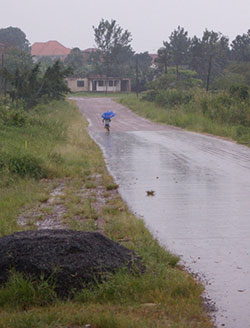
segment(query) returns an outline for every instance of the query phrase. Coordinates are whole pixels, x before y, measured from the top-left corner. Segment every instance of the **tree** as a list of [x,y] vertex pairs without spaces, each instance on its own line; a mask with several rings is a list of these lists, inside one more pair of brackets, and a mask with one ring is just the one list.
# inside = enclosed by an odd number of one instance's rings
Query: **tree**
[[162,43],[164,46],[158,49],[157,54],[158,55],[155,61],[155,62],[158,67],[159,71],[160,71],[166,74],[168,71],[168,67],[172,58],[172,52],[170,44],[166,41]]
[[159,77],[148,84],[149,89],[162,90],[176,89],[183,90],[187,90],[191,88],[198,87],[199,87],[203,84],[201,80],[197,78],[197,73],[195,72],[196,71],[179,69],[179,76],[177,80],[176,72],[174,67],[170,67],[167,74],[164,74]]
[[4,61],[3,66],[9,71],[13,73],[18,69],[22,71],[26,70],[27,68],[31,69],[34,65],[32,58],[32,56],[28,53],[24,51],[17,48],[8,48],[4,55]]
[[1,73],[4,77],[8,83],[8,89],[7,91],[11,98],[13,102],[17,104],[21,103],[27,109],[31,108],[40,102],[44,97],[49,100],[58,99],[63,98],[66,93],[70,91],[66,85],[65,78],[72,72],[68,69],[65,69],[60,61],[56,61],[53,66],[49,67],[46,71],[42,77],[40,70],[40,64],[36,64],[33,68],[26,68],[25,70],[21,71],[17,68],[14,73],[9,71],[5,68],[1,69]]
[[48,68],[45,73],[42,81],[42,85],[39,94],[41,96],[47,96],[49,100],[55,99],[57,100],[63,98],[66,93],[70,92],[70,91],[65,82],[65,78],[70,75],[72,74],[72,70],[69,68],[65,68],[60,60],[57,60],[54,64],[53,66],[49,67]]
[[235,39],[232,41],[231,45],[231,49],[232,59],[236,60],[237,61],[250,61],[250,29],[249,29],[246,34],[241,35],[237,35]]
[[64,64],[73,69],[74,73],[74,75],[79,76],[79,72],[81,72],[84,65],[84,59],[82,51],[78,48],[73,48],[70,53],[66,58],[64,62]]
[[30,48],[30,44],[26,37],[25,33],[20,29],[15,27],[7,27],[9,28],[4,28],[0,29],[0,43],[2,43],[8,48],[17,48],[20,50],[28,52]]
[[177,30],[174,30],[171,34],[169,38],[170,40],[170,46],[173,58],[173,61],[176,67],[176,70],[177,80],[179,76],[179,66],[188,62],[188,56],[190,44],[190,39],[188,36],[188,32],[179,26],[178,26]]
[[131,33],[127,30],[123,31],[123,29],[117,24],[115,20],[110,21],[102,19],[97,28],[93,26],[95,39],[95,42],[99,51],[99,57],[101,61],[105,74],[107,78],[111,75],[117,76],[120,74],[122,66],[129,62],[133,54],[130,44],[132,40]]
[[197,38],[196,36],[191,40],[190,55],[190,64],[191,68],[197,72],[199,77],[203,80],[206,86],[206,90],[208,91],[210,86],[211,78],[214,78],[221,74],[226,65],[227,61],[229,57],[229,49],[228,38],[219,33],[212,31],[205,30],[202,39]]
[[[28,53],[17,48],[8,48],[3,57],[2,65],[7,71],[13,75],[18,70],[19,74],[21,74],[21,75],[28,70],[32,69],[34,65],[32,58],[32,56]],[[7,82],[3,76],[3,75],[0,71],[0,89],[4,94],[7,87]]]
[[151,67],[152,63],[152,59],[148,52],[143,52],[145,53],[139,53],[134,55],[133,58],[133,72],[136,74],[133,74],[132,83],[132,89],[133,89],[138,93],[146,89],[146,87],[147,83],[151,81],[153,77],[152,74],[152,69]]

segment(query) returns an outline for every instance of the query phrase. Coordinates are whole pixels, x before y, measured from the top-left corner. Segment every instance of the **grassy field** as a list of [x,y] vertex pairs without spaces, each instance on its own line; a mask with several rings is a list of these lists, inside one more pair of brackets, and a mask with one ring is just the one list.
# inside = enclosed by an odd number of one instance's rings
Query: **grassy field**
[[[14,273],[8,283],[0,288],[0,328],[30,328],[34,327],[79,328],[89,323],[94,328],[131,327],[155,327],[204,328],[213,327],[206,312],[201,297],[204,288],[191,276],[178,266],[178,258],[162,248],[145,227],[143,221],[137,218],[130,212],[117,191],[117,187],[108,173],[100,149],[86,133],[87,123],[73,103],[56,102],[48,106],[41,106],[25,116],[20,127],[11,117],[1,123],[0,153],[1,157],[0,174],[0,235],[3,236],[20,230],[37,229],[36,220],[41,220],[53,210],[47,203],[54,189],[61,187],[61,192],[55,204],[63,206],[62,224],[73,229],[93,231],[101,229],[110,238],[133,250],[142,257],[147,269],[145,273],[140,275],[132,275],[125,271],[118,272],[111,279],[88,290],[79,291],[73,299],[61,301],[54,293],[53,286],[47,281],[37,282]],[[18,218],[24,213],[31,213],[32,220],[20,226]],[[103,206],[97,206],[100,196],[105,201]],[[101,216],[103,224],[97,225]]]

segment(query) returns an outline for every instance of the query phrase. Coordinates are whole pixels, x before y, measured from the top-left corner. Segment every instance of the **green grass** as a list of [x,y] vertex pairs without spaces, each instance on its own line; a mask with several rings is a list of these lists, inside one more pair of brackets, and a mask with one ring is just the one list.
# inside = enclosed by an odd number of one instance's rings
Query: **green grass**
[[70,96],[73,97],[84,97],[93,98],[100,97],[117,98],[125,95],[129,95],[131,93],[121,92],[107,92],[109,93],[103,92],[89,92],[85,91],[87,92],[81,92],[71,93]]
[[188,104],[176,106],[160,106],[155,104],[154,102],[144,101],[134,95],[119,98],[119,102],[128,107],[139,115],[158,123],[162,123],[179,127],[192,131],[211,134],[235,140],[239,142],[248,144],[250,142],[248,129],[245,135],[243,132],[241,140],[238,132],[239,126],[235,126],[232,124],[209,118],[209,117],[202,112],[200,105],[200,98],[203,96],[198,93],[196,100]]
[[[117,187],[108,173],[100,149],[89,137],[86,130],[87,123],[73,104],[57,102],[39,112],[30,113],[33,124],[21,128],[1,126],[1,147],[5,147],[5,152],[12,154],[23,154],[27,152],[36,158],[40,158],[48,176],[40,179],[27,175],[22,176],[10,171],[6,167],[2,175],[0,194],[0,230],[1,236],[28,228],[18,226],[16,219],[23,209],[44,204],[43,212],[50,212],[45,203],[50,193],[60,182],[64,181],[64,193],[57,199],[57,203],[63,204],[66,210],[63,220],[73,229],[95,231],[99,228],[96,224],[97,219],[102,218],[104,232],[110,238],[133,250],[141,257],[147,269],[144,274],[132,274],[123,269],[102,284],[98,284],[91,289],[78,292],[73,299],[61,301],[54,295],[53,280],[38,282],[14,273],[8,283],[0,288],[0,328],[22,328],[38,327],[75,328],[90,324],[95,328],[112,327],[124,328],[133,327],[197,327],[208,328],[213,326],[204,309],[201,297],[204,288],[191,276],[178,266],[179,259],[159,245],[146,228],[143,221],[133,215],[116,191]],[[105,204],[99,211],[94,205],[100,191],[102,187]],[[84,187],[86,197],[78,196]]]

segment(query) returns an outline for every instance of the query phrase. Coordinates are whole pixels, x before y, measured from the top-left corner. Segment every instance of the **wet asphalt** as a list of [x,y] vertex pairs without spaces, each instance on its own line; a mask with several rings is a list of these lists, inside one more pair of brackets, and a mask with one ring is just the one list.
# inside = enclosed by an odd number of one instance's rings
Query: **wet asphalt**
[[[89,121],[89,133],[102,148],[109,169],[119,186],[120,193],[134,213],[143,219],[150,230],[166,248],[181,257],[181,262],[205,284],[206,296],[217,310],[212,313],[217,327],[238,328],[250,328],[250,148],[215,137],[189,132],[176,128],[154,123],[139,117],[124,106],[117,104],[108,98],[78,99],[77,103],[81,111]],[[105,132],[101,121],[101,113],[107,110],[113,110],[117,114],[111,123],[111,133]],[[154,196],[148,196],[146,191],[154,191]]]

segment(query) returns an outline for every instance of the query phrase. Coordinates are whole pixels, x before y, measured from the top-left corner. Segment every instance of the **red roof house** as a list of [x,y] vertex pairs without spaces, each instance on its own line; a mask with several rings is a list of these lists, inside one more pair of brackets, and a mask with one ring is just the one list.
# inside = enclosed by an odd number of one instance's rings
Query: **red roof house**
[[49,41],[47,42],[36,42],[32,45],[31,50],[31,55],[36,57],[37,58],[45,57],[58,58],[64,60],[67,56],[70,53],[71,49],[65,47],[57,41]]

